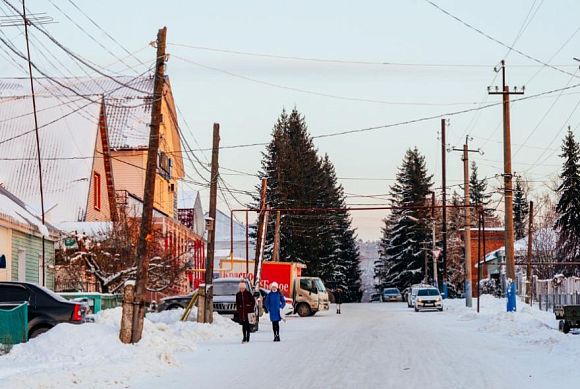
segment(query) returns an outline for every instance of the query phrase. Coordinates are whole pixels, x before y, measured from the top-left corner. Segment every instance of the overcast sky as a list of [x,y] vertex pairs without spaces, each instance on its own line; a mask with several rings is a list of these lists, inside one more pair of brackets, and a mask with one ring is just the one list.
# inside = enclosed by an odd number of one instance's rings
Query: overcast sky
[[[527,57],[475,32],[423,0],[394,1],[298,0],[290,2],[248,0],[244,1],[73,1],[76,5],[146,65],[154,61],[154,49],[148,46],[161,26],[167,26],[170,57],[167,70],[182,117],[181,124],[192,148],[210,147],[212,123],[221,123],[221,141],[224,146],[269,141],[272,126],[283,108],[296,108],[305,115],[311,135],[367,128],[469,109],[500,101],[500,96],[487,96],[487,85],[499,85],[493,67],[504,57],[508,62],[508,84],[526,87],[527,96],[580,83],[580,73],[572,57],[580,57],[580,2],[571,0],[547,2],[543,0],[433,1],[443,8],[497,40],[512,45]],[[439,118],[418,123],[314,140],[321,153],[329,153],[351,204],[381,204],[385,200],[362,196],[386,194],[407,147],[417,146],[426,157],[437,188],[441,184]],[[580,87],[512,104],[513,170],[529,180],[534,194],[547,190],[545,183],[558,174],[559,148],[566,125],[578,129]],[[46,12],[59,23],[45,26],[59,41],[82,56],[110,70],[131,75],[146,69],[132,57],[123,60],[131,69],[117,60],[128,55],[66,0],[28,0],[29,12]],[[478,163],[481,176],[490,176],[490,188],[498,187],[502,163],[501,106],[495,106],[484,110],[451,116],[447,142],[459,148],[468,134],[473,137],[470,148],[480,148],[486,153],[469,155]],[[256,174],[263,146],[221,150],[221,166]],[[54,68],[38,55],[41,50],[39,32],[32,31],[32,58],[53,76],[84,76],[84,72],[53,45],[43,39],[43,44],[64,61],[64,67]],[[362,239],[378,239],[383,212],[353,213],[354,224]],[[187,48],[182,45],[283,56],[344,60],[349,63],[295,60]],[[462,166],[459,153],[448,154],[448,185],[456,185],[462,178]],[[221,173],[232,188],[253,191],[257,177]],[[1,77],[20,76],[24,73],[0,52]],[[24,39],[19,29],[2,27],[2,32],[21,47]],[[110,54],[81,31],[68,16],[115,55]],[[186,190],[201,189],[206,210],[208,190],[187,184]],[[200,159],[210,158],[208,152],[198,153]],[[201,180],[195,171],[189,170],[191,178]],[[239,201],[246,204],[248,197],[237,195]],[[240,205],[228,195],[231,207]],[[227,211],[227,205],[220,199],[220,208]],[[0,2],[0,15],[8,9]],[[558,69],[539,64],[550,63]]]

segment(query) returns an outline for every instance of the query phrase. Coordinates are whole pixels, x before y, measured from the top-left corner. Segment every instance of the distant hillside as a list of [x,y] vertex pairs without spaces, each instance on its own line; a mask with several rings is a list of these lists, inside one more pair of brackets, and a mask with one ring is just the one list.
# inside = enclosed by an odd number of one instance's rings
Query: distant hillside
[[360,252],[361,285],[363,291],[362,302],[369,302],[371,294],[375,292],[374,283],[374,263],[378,258],[379,241],[364,241],[360,240],[357,242]]

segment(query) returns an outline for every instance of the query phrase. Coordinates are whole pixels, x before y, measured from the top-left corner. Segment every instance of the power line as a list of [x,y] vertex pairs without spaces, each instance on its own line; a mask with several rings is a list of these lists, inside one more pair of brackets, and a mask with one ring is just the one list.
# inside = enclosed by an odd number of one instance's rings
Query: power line
[[[308,57],[272,54],[238,50],[218,48],[180,43],[169,43],[168,45],[177,47],[228,54],[267,58],[285,60],[312,62],[344,64],[367,65],[413,67],[429,67],[436,68],[457,67],[462,68],[466,67],[475,68],[488,68],[494,66],[490,64],[456,64],[434,63],[414,63],[386,61],[371,61],[344,59],[330,58]],[[513,67],[536,67],[541,65],[510,65]],[[570,65],[560,65],[563,66],[572,66]]]
[[206,69],[214,71],[248,81],[275,88],[323,97],[335,99],[361,102],[391,105],[414,106],[445,106],[468,105],[474,105],[478,102],[437,103],[421,102],[410,102],[390,101],[366,98],[344,96],[326,93],[300,88],[293,87],[270,82],[249,77],[211,66],[205,65],[195,61],[174,54],[171,56],[187,63]]
[[[574,75],[567,71],[552,65],[519,50],[514,47],[507,44],[495,38],[478,28],[465,21],[454,15],[449,12],[430,0],[423,0],[443,13],[457,21],[463,25],[492,41],[537,63],[567,75]],[[574,77],[578,77],[575,74]]]

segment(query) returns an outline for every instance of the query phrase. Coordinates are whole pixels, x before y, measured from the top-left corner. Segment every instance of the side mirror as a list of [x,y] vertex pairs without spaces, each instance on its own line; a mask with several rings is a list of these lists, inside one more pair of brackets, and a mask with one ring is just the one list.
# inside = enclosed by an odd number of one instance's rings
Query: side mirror
[[317,294],[318,292],[318,291],[317,287],[313,287],[311,293],[313,293]]

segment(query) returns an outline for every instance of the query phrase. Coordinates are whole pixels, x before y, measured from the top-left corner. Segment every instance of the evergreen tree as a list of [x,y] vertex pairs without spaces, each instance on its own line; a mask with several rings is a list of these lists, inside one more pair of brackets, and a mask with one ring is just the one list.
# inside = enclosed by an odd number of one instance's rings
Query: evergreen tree
[[[268,179],[267,204],[273,208],[338,208],[345,207],[345,199],[343,189],[337,182],[334,167],[327,156],[320,158],[310,136],[303,116],[295,109],[289,114],[283,111],[273,128],[271,141],[263,154],[262,169],[259,175]],[[301,262],[307,265],[304,274],[320,277],[330,289],[343,288],[345,301],[359,301],[361,296],[360,287],[359,253],[356,244],[356,237],[349,215],[345,212],[319,212],[297,213],[290,212],[281,214],[280,231],[281,238],[280,251],[280,260]],[[266,236],[264,258],[271,258],[273,248],[275,217],[270,217]]]
[[[487,191],[487,179],[479,179],[478,174],[478,168],[475,162],[472,162],[471,167],[471,174],[469,179],[470,191],[469,195],[471,205],[476,206],[480,206],[484,207],[484,210],[486,219],[494,218],[493,210],[489,209],[488,206],[491,200],[491,195]],[[478,220],[476,212],[472,212],[474,221]]]
[[522,185],[521,179],[518,176],[516,179],[516,184],[514,189],[513,204],[514,224],[515,236],[516,240],[524,238],[527,234],[527,223],[529,208],[526,194]]
[[390,214],[385,220],[385,225],[382,230],[383,234],[380,244],[380,262],[376,272],[379,279],[379,287],[394,286],[402,289],[421,281],[424,277],[425,246],[431,242],[430,209],[411,208],[426,205],[426,197],[429,193],[432,183],[432,176],[428,175],[424,157],[420,153],[417,148],[407,150],[397,174],[396,182],[390,189],[390,200],[393,206],[410,208],[393,209]]
[[452,204],[454,207],[449,209],[448,214],[448,250],[447,268],[449,288],[457,293],[461,293],[464,288],[465,270],[464,261],[464,246],[462,238],[463,230],[465,223],[465,210],[459,206],[464,204],[463,198],[455,190],[452,195]]
[[[561,195],[556,207],[557,219],[555,223],[555,228],[558,234],[558,257],[560,261],[577,261],[580,256],[580,167],[579,163],[580,157],[580,149],[572,131],[569,128],[563,142],[561,156],[564,160],[562,171],[560,174],[561,183],[556,191]],[[567,275],[578,273],[578,268],[574,269],[569,266],[559,269]]]

